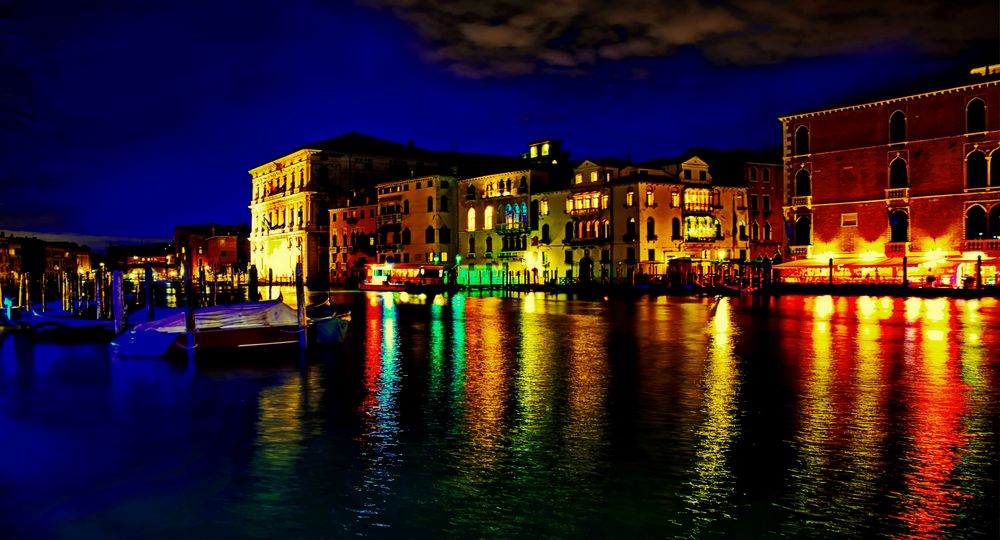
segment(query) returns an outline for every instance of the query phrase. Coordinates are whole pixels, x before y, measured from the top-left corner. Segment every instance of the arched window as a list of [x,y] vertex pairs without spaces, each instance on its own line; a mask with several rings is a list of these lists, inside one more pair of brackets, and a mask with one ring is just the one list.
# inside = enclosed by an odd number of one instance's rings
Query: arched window
[[721,222],[718,219],[714,220],[715,230],[715,234],[717,239],[724,239]]
[[470,236],[468,244],[468,253],[471,254],[475,254],[476,252],[476,245],[475,238],[474,236]]
[[978,188],[987,186],[987,163],[985,154],[978,149],[968,155],[966,162],[966,182],[968,188]]
[[989,216],[988,233],[991,238],[1000,238],[1000,204],[995,204],[990,211]]
[[765,223],[764,228],[764,240],[769,242],[772,238],[772,229],[770,224],[769,223]]
[[907,164],[905,160],[897,157],[890,163],[889,182],[889,188],[892,189],[903,188],[908,187],[908,179]]
[[1000,149],[998,149],[993,151],[990,158],[989,177],[989,182],[992,187],[1000,187]]
[[409,202],[408,200],[404,200],[403,203],[403,212],[404,214],[408,214],[409,212]]
[[541,242],[546,244],[550,243],[550,228],[548,224],[544,224],[541,229]]
[[755,242],[759,240],[759,225],[755,222],[751,224],[750,231],[750,240]]
[[967,133],[977,133],[986,131],[986,117],[985,104],[983,100],[979,98],[974,98],[967,103]]
[[627,222],[626,235],[629,239],[634,239],[636,235],[636,220],[634,217],[630,217]]
[[427,212],[433,212],[434,210],[434,197],[432,196],[428,196],[427,199]]
[[451,242],[450,235],[450,229],[447,225],[443,225],[439,230],[439,243],[447,244]]
[[906,121],[904,111],[897,110],[890,116],[889,123],[889,143],[895,143],[906,141]]
[[680,219],[676,217],[672,219],[671,226],[671,235],[673,240],[681,239],[681,224]]
[[800,126],[796,129],[795,134],[794,145],[795,155],[800,155],[809,154],[809,129],[805,126]]
[[764,168],[762,173],[763,177],[763,182],[765,183],[769,183],[770,181],[770,170],[766,168]]
[[894,210],[889,214],[890,236],[890,242],[905,242],[909,241],[909,231],[908,214],[902,210]]
[[527,222],[528,218],[527,203],[522,202],[520,206],[520,217],[519,221],[523,223]]
[[491,236],[487,236],[485,242],[486,252],[492,252],[493,250],[493,241]]
[[746,224],[740,221],[739,226],[739,239],[744,241],[748,239],[747,238]]
[[511,191],[511,180],[509,177],[507,180],[506,178],[504,193],[505,195],[509,195]]
[[976,205],[971,207],[966,211],[965,222],[965,238],[971,240],[988,238],[987,215],[985,210],[982,206]]
[[793,240],[792,245],[799,246],[811,245],[811,217],[807,215],[796,219],[793,232]]
[[573,238],[573,231],[574,231],[572,222],[568,222],[565,227],[565,235],[564,242],[570,242]]
[[653,217],[648,217],[646,223],[646,229],[647,229],[646,233],[647,239],[651,240],[656,238],[655,227],[655,221]]
[[493,218],[494,210],[492,206],[487,206],[484,211],[484,229],[489,230],[493,228]]
[[407,245],[411,243],[411,234],[410,230],[407,228],[402,230],[402,239],[401,243]]
[[756,182],[758,178],[758,171],[756,167],[750,167],[749,172],[749,180],[752,182]]
[[794,194],[798,197],[811,195],[811,189],[810,174],[808,170],[803,168],[796,173],[795,182],[795,189]]
[[476,190],[474,186],[470,184],[467,188],[466,193],[466,200],[475,200],[476,196]]
[[439,211],[442,212],[448,212],[448,200],[447,196],[442,196],[440,200]]
[[476,208],[469,208],[467,215],[467,231],[475,231],[476,223]]
[[435,236],[435,232],[433,226],[428,226],[425,231],[425,243],[434,243]]

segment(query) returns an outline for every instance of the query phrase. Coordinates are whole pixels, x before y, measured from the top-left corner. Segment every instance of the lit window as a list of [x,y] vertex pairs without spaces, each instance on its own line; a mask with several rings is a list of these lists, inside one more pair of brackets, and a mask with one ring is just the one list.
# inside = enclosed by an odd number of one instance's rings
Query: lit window
[[608,207],[609,201],[609,197],[607,194],[603,194],[602,196],[601,194],[601,209],[607,209]]
[[680,195],[677,191],[673,191],[671,195],[671,206],[675,208],[680,207]]
[[488,230],[493,228],[493,206],[487,206],[484,212],[484,229]]
[[651,189],[646,192],[646,207],[650,207],[654,205],[654,193]]
[[538,155],[538,147],[536,146],[531,146],[530,149],[530,157],[535,159]]
[[578,184],[582,183],[582,173],[576,173],[575,178],[575,183]]
[[590,181],[593,182],[597,182],[598,176],[598,172],[596,171],[592,171],[590,175]]
[[541,149],[541,155],[545,156],[549,155],[550,147],[549,148],[549,143],[543,143]]
[[630,190],[626,193],[626,206],[631,208],[634,204],[634,192]]
[[540,210],[542,215],[549,215],[549,204],[547,199],[543,199],[540,203]]
[[569,213],[573,211],[574,207],[573,199],[572,198],[568,198],[567,200],[566,198],[566,212]]
[[467,215],[467,231],[475,231],[476,217],[476,212],[475,208],[469,208]]
[[841,213],[841,227],[856,227],[858,224],[858,220],[857,213]]

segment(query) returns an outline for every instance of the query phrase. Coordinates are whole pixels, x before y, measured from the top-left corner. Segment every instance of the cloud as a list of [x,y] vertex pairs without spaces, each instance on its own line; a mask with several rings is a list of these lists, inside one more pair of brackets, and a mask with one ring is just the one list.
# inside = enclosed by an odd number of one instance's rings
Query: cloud
[[752,65],[858,51],[885,44],[905,44],[929,54],[946,55],[997,37],[997,25],[983,23],[998,20],[998,5],[993,2],[957,3],[946,0],[891,0],[875,3],[865,0],[801,0],[793,4],[763,0],[692,0],[668,2],[641,0],[549,0],[545,2],[500,0],[358,0],[364,4],[388,10],[415,28],[421,38],[425,58],[459,75],[471,77],[501,77],[535,72],[576,73],[591,68],[596,61],[669,55],[679,47],[692,45],[717,64]]

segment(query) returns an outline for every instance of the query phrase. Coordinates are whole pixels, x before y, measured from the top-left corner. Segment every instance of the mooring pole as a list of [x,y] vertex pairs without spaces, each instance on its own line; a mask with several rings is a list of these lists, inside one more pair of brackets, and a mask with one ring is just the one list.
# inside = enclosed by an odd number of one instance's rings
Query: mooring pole
[[829,261],[828,265],[829,271],[829,284],[832,285],[834,284],[834,277],[833,258],[830,258]]
[[155,292],[152,267],[150,264],[146,264],[145,269],[145,295],[147,315],[147,319],[151,321],[155,319]]
[[186,265],[185,278],[185,298],[186,304],[185,319],[186,345],[189,362],[193,360],[195,345],[195,334],[196,324],[195,317],[196,297],[193,291],[193,257],[189,257],[184,263]]
[[272,293],[273,273],[273,269],[269,267],[268,272],[268,300],[272,300]]
[[907,256],[904,255],[902,259],[902,280],[903,280],[902,284],[904,287],[908,286],[907,269]]
[[257,302],[259,296],[258,271],[256,265],[251,265],[249,272],[248,297],[248,302]]
[[305,296],[303,279],[302,262],[296,264],[295,272],[296,288],[296,294],[298,318],[299,334],[299,343],[300,349],[305,350],[307,345],[307,326],[305,304],[306,301]]
[[981,290],[982,286],[982,255],[977,256],[976,273],[976,288]]
[[125,322],[125,312],[123,288],[123,274],[121,270],[117,270],[112,272],[112,281],[111,290],[112,310],[114,326],[114,331],[116,335],[123,333]]
[[41,276],[40,282],[41,286],[41,306],[40,311],[44,314],[46,305],[45,291],[47,283],[47,273],[43,272]]

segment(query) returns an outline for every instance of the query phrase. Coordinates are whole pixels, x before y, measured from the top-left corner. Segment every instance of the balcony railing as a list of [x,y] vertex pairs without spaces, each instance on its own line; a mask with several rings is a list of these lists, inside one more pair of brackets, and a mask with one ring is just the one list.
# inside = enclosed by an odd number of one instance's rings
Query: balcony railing
[[715,206],[711,203],[700,203],[686,202],[683,207],[685,213],[693,214],[702,214],[711,213],[715,210]]
[[376,221],[377,225],[382,225],[402,222],[402,213],[391,213],[389,214],[384,214],[377,216]]
[[961,243],[961,251],[980,251],[984,252],[991,251],[1000,251],[1000,239],[975,239],[971,240],[963,240]]
[[908,187],[904,188],[885,189],[885,198],[888,200],[909,200],[909,188]]
[[812,245],[798,245],[796,246],[790,246],[790,250],[792,255],[796,257],[802,257],[809,258],[812,254]]
[[909,242],[889,242],[885,244],[885,255],[888,257],[899,257],[906,256],[909,252]]
[[796,206],[804,206],[807,208],[811,209],[811,196],[799,196],[791,198],[791,206],[795,207]]
[[574,217],[599,215],[603,211],[599,208],[595,207],[589,208],[574,208],[568,211],[569,215]]
[[501,233],[523,233],[529,231],[529,224],[526,222],[502,222],[494,225],[494,231]]
[[377,251],[381,252],[392,251],[398,251],[402,250],[402,243],[383,243],[377,245]]
[[524,252],[523,250],[510,250],[506,251],[499,251],[497,259],[504,260],[517,259],[522,257]]

